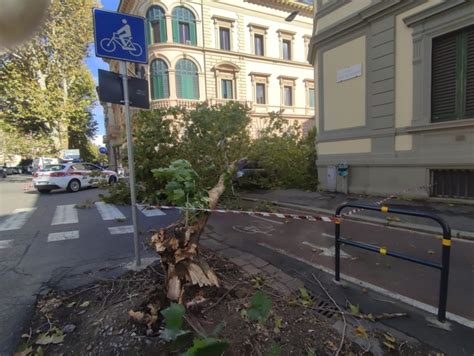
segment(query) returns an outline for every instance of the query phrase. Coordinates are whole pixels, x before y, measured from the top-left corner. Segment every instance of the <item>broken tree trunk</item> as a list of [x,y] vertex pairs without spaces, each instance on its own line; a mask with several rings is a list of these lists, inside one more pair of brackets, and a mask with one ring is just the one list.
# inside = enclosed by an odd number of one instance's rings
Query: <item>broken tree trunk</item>
[[[219,281],[214,271],[210,268],[205,259],[200,256],[198,247],[200,237],[209,217],[209,213],[200,212],[189,226],[186,226],[186,222],[182,219],[176,223],[160,230],[152,236],[152,243],[161,258],[161,263],[165,271],[167,298],[180,303],[184,303],[184,299],[185,285],[212,286],[219,287]],[[219,199],[225,190],[225,180],[226,172],[220,176],[218,183],[212,189],[208,191],[209,199],[209,208],[213,210],[217,206]]]

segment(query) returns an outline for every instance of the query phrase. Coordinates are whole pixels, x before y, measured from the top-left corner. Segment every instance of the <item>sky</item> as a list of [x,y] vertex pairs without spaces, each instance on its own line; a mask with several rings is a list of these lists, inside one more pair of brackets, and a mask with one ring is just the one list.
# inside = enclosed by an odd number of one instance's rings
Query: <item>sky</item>
[[[108,65],[100,58],[95,57],[94,45],[91,45],[89,53],[89,57],[85,61],[87,66],[91,72],[97,85],[98,81],[98,69],[109,70]],[[93,111],[94,119],[98,122],[98,129],[97,136],[94,141],[95,144],[102,145],[102,137],[105,133],[103,110],[102,106],[98,102]],[[103,4],[103,9],[107,10],[116,11],[120,0],[101,0],[102,6]]]

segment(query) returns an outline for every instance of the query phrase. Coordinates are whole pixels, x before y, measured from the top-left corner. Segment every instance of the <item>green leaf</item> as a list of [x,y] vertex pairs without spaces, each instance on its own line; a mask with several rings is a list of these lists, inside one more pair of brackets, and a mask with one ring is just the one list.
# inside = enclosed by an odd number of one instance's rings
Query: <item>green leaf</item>
[[222,332],[226,325],[226,322],[224,321],[222,321],[215,327],[211,334],[211,336],[216,337]]
[[195,339],[192,347],[186,351],[183,355],[188,356],[219,356],[223,354],[223,352],[231,345],[227,341],[209,337],[202,339]]
[[165,329],[172,330],[177,330],[181,329],[183,323],[183,319],[185,312],[184,306],[180,304],[172,303],[169,307],[161,311],[161,313],[165,319]]
[[165,329],[160,333],[159,338],[164,340],[168,342],[173,341],[180,337],[185,335],[190,334],[190,332],[185,330],[178,329],[178,330],[169,329]]
[[264,323],[267,319],[271,311],[272,307],[272,302],[262,291],[257,291],[251,300],[251,306],[247,311],[247,315],[250,320],[255,320]]
[[265,356],[281,356],[282,354],[282,350],[280,345],[274,342],[271,347],[266,353],[265,351]]

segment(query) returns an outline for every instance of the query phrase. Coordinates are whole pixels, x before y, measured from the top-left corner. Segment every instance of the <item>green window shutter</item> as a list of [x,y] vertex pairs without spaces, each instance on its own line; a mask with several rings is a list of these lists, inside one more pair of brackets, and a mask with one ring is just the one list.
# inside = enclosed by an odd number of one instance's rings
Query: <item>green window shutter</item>
[[168,68],[165,62],[160,59],[156,59],[151,64],[151,85],[152,99],[161,99],[169,97],[169,83]]
[[474,26],[472,26],[467,29],[466,42],[466,56],[467,54],[466,63],[466,75],[465,98],[465,118],[474,118]]
[[167,34],[166,23],[166,19],[164,16],[160,18],[160,24],[159,22],[160,30],[160,41],[161,43],[165,43],[167,40]]
[[190,36],[191,44],[193,45],[197,45],[196,28],[196,24],[193,20],[192,22],[189,22]]
[[458,50],[456,34],[450,34],[433,39],[432,45],[432,76],[431,99],[431,113],[433,122],[456,119],[458,114],[457,107],[457,83],[458,65],[457,56]]
[[185,99],[199,99],[199,81],[198,77],[197,68],[195,64],[191,61],[187,59],[180,59],[176,65],[176,78],[177,94],[178,98]]
[[147,45],[148,45],[152,44],[151,37],[151,25],[150,21],[147,20],[146,23],[146,39]]
[[180,43],[179,32],[179,23],[178,19],[174,18],[172,20],[172,29],[173,35],[172,33],[173,38],[173,42],[176,43]]
[[162,79],[159,75],[155,75],[153,78],[152,83],[152,94],[153,99],[162,99],[163,97],[162,82],[161,78]]

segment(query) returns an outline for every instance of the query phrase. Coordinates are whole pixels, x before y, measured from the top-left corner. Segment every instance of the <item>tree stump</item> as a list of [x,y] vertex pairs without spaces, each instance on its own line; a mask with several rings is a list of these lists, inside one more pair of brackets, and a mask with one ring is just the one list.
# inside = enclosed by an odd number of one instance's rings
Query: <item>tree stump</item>
[[[192,225],[186,226],[186,220],[182,219],[176,223],[160,230],[151,237],[152,244],[160,256],[162,265],[165,272],[167,299],[184,303],[184,294],[186,285],[211,286],[219,287],[219,281],[214,271],[209,266],[203,257],[199,255],[199,239],[209,217],[210,213],[198,212]],[[220,176],[218,183],[215,187],[208,191],[209,197],[209,209],[215,209],[220,197],[225,190],[225,180],[226,172]]]

